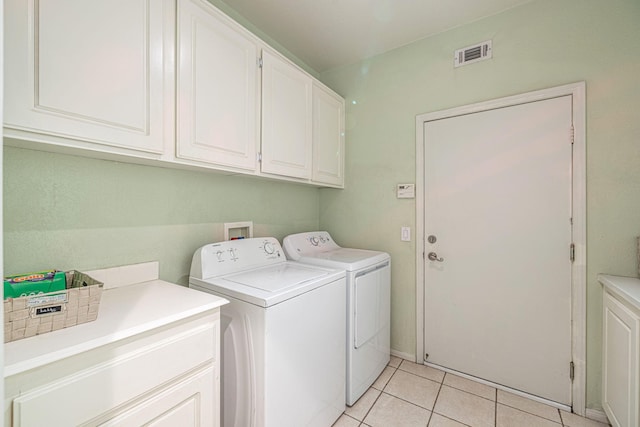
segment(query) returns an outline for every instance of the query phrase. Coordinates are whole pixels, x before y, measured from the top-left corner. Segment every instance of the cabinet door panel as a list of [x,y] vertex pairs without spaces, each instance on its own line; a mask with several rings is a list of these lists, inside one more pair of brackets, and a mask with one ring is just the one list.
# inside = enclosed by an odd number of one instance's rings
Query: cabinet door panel
[[307,75],[292,65],[266,51],[263,51],[262,122],[262,163],[261,170],[264,172],[299,178],[309,179],[311,175],[312,148],[311,143],[312,138],[311,93],[312,79]]
[[312,180],[316,182],[344,186],[344,100],[314,84],[313,89],[313,171]]
[[638,345],[639,321],[637,316],[609,294],[605,292],[604,305],[604,319],[603,332],[604,336],[603,379],[603,407],[613,426],[627,427],[636,426],[638,421],[639,400],[638,368],[639,364]]
[[[103,414],[138,397],[146,392],[169,382],[191,370],[207,363],[215,363],[219,327],[217,321],[194,327],[178,335],[166,338],[153,344],[116,357],[112,360],[78,372],[71,376],[65,377],[26,392],[13,400],[13,425],[22,427],[47,425],[49,420],[55,420],[61,425],[78,425]],[[78,403],[78,396],[84,396],[81,406]]]
[[258,51],[255,43],[237,30],[231,27],[218,16],[211,6],[200,0],[180,0],[179,4],[178,47],[178,125],[177,156],[181,158],[228,166],[254,170],[256,166],[256,150],[258,138],[258,128],[257,63]]
[[216,378],[218,374],[213,366],[209,366],[203,370],[186,378],[182,381],[167,388],[132,408],[121,413],[104,423],[100,423],[100,427],[133,427],[137,426],[170,427],[178,426],[185,427],[208,426],[219,426],[219,397],[216,391]]
[[165,3],[145,0],[114,0],[103,2],[80,0],[61,0],[54,2],[30,0],[8,0],[4,9],[8,21],[6,37],[13,42],[6,44],[5,79],[13,83],[6,86],[5,122],[8,127],[102,144],[162,154],[164,146],[163,114],[165,110],[164,69],[165,54],[171,47],[164,44]]
[[[38,72],[36,76],[36,108],[55,113],[142,132],[146,132],[146,82],[149,77],[147,48],[149,44],[146,5],[143,1],[121,2],[88,2],[84,0],[66,0],[62,3],[42,1],[37,3],[38,26],[37,31],[38,38],[36,50]],[[138,73],[130,73],[127,68],[142,71]],[[118,30],[114,31],[115,22]]]

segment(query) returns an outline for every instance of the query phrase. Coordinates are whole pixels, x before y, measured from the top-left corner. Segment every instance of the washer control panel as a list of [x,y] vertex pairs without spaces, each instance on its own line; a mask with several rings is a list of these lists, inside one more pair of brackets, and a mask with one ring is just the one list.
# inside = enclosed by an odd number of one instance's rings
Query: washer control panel
[[194,255],[191,268],[191,276],[202,279],[219,276],[249,269],[286,261],[283,250],[279,242],[273,237],[234,240],[209,244],[198,249]]

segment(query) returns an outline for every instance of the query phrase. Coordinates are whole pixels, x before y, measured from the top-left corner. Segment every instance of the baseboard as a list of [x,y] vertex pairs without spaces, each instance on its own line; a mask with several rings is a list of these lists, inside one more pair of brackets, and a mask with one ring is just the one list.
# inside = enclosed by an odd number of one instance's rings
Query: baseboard
[[586,411],[586,418],[587,418],[603,423],[610,424],[608,419],[604,411],[603,410],[599,410],[587,408]]
[[415,363],[416,362],[416,358],[414,354],[412,354],[406,353],[391,349],[390,354],[396,357],[410,361]]

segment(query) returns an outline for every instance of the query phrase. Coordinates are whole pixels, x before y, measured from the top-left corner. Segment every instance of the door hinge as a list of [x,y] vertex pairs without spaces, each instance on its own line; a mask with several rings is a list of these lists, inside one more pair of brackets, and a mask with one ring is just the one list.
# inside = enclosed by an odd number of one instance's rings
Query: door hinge
[[424,356],[424,361],[426,362],[429,356],[428,352],[427,354],[426,352]]
[[570,261],[573,262],[575,261],[575,244],[573,243],[571,243],[570,248]]
[[570,362],[569,372],[570,380],[573,381],[575,376],[575,366],[573,361]]
[[260,164],[262,161],[262,156],[261,152],[258,152],[257,155],[257,160]]
[[259,68],[263,68],[263,60],[260,56],[260,58],[258,58],[257,63],[258,61],[258,66]]
[[575,140],[575,129],[573,125],[573,123],[570,128],[570,140],[572,145],[574,144]]

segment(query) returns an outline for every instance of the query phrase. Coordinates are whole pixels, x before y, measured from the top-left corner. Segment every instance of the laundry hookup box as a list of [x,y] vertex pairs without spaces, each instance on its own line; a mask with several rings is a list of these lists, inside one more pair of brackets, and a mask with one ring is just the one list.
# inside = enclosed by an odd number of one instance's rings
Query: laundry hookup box
[[98,313],[103,288],[103,284],[84,273],[72,270],[67,272],[55,271],[32,273],[25,275],[6,277],[4,283],[5,298],[4,303],[4,342],[14,341],[96,320]]

